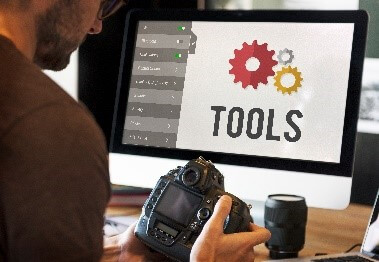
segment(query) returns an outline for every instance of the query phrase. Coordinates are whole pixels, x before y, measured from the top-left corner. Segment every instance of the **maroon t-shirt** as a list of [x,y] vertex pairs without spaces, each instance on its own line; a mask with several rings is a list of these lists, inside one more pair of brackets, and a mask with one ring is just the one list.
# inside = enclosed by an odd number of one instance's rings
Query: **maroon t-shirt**
[[110,192],[107,152],[104,136],[88,111],[68,95],[16,49],[12,42],[0,35],[0,261],[97,261],[101,258],[103,247],[103,217]]

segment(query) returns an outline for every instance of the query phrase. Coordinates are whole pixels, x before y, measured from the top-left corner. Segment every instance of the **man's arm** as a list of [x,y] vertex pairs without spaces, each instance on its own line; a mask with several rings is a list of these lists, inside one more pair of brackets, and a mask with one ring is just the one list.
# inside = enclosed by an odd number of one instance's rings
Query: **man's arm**
[[6,151],[2,153],[1,162],[2,170],[0,204],[4,214],[7,243],[7,259],[21,261],[97,261],[101,258],[103,239],[102,233],[104,212],[109,196],[109,177],[105,143],[101,133],[92,119],[80,108],[72,104],[67,105],[62,103],[42,107],[30,113],[17,121],[7,133],[1,138],[2,146]]

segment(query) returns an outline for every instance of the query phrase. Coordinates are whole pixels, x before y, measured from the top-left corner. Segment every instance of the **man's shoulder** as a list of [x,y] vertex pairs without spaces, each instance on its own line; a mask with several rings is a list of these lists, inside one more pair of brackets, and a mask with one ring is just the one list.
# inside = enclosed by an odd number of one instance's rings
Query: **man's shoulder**
[[[91,114],[87,109],[72,98],[38,68],[10,46],[3,48],[0,38],[0,144],[4,159],[0,157],[3,165],[9,164],[9,171],[17,167],[17,162],[32,166],[40,166],[51,167],[51,170],[55,170],[55,166],[67,166],[62,172],[70,167],[76,167],[76,171],[91,170],[97,167],[101,174],[107,175],[107,150],[104,135]],[[72,163],[81,159],[82,163]]]
[[8,113],[13,114],[13,118],[9,118],[6,122],[0,124],[4,128],[0,129],[0,139],[6,145],[8,140],[11,144],[16,139],[23,141],[27,144],[34,143],[30,140],[39,139],[49,147],[61,147],[67,144],[71,144],[71,147],[81,145],[83,152],[88,151],[96,152],[105,157],[107,154],[105,138],[100,128],[91,114],[84,106],[74,101],[56,98],[56,100],[46,101],[43,103],[36,103],[27,110],[24,110]]
[[[67,127],[73,127],[73,125],[82,125],[84,121],[86,125],[101,132],[97,126],[93,117],[86,107],[80,104],[71,97],[36,66],[24,57],[13,46],[2,43],[0,38],[0,110],[2,113],[0,117],[0,138],[4,135],[14,126],[28,118],[35,116],[39,113],[49,114],[53,112],[60,121],[65,121]],[[43,121],[43,115],[41,115],[41,124]]]

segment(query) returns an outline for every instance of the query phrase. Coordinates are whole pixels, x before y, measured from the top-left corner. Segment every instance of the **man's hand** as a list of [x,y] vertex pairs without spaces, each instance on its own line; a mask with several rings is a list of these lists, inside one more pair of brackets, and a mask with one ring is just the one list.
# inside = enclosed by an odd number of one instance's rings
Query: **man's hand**
[[141,242],[134,234],[136,223],[133,223],[125,232],[121,234],[104,240],[104,252],[103,256],[102,261],[110,262],[117,261],[131,261],[135,262],[150,261],[169,261],[169,259],[159,253],[151,251],[148,247]]
[[253,247],[266,241],[270,238],[271,234],[267,229],[251,224],[250,225],[250,232],[245,232],[230,234],[223,234],[223,228],[224,222],[230,212],[232,204],[232,199],[228,196],[225,195],[220,198],[215,207],[213,215],[205,225],[200,235],[197,239],[191,251],[191,261],[195,262],[204,261],[254,261],[254,249]]

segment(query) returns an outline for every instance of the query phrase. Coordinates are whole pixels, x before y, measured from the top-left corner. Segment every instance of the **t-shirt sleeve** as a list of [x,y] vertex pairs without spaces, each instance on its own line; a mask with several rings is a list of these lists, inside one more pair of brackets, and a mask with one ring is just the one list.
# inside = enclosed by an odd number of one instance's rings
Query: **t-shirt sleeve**
[[110,191],[107,154],[104,137],[92,118],[79,106],[63,104],[52,104],[39,108],[18,120],[0,139],[1,147],[5,151],[1,153],[0,162],[2,171],[0,186],[0,208],[4,222],[4,229],[6,236],[6,247],[7,260],[12,261],[97,261],[101,258],[103,246],[103,218]]

